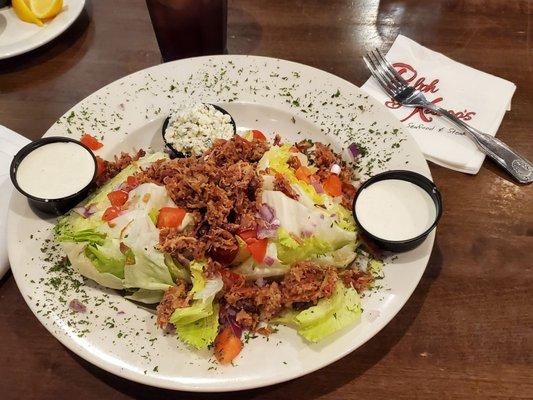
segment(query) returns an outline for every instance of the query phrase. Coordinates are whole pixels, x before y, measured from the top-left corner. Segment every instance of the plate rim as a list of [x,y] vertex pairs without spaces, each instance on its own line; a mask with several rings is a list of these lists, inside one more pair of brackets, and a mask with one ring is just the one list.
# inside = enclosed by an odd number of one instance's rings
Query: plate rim
[[[406,293],[405,299],[394,313],[390,313],[386,318],[382,318],[380,322],[372,332],[367,334],[359,340],[357,347],[347,347],[335,356],[324,361],[320,361],[310,368],[304,368],[294,373],[279,375],[274,375],[268,379],[252,380],[238,386],[232,386],[225,382],[216,382],[208,386],[204,385],[186,384],[167,379],[162,376],[144,375],[125,369],[98,356],[87,347],[80,346],[75,339],[67,335],[56,335],[46,323],[47,319],[34,311],[30,304],[27,293],[19,290],[31,311],[50,334],[67,348],[81,358],[97,367],[122,378],[138,383],[155,387],[177,391],[207,393],[241,391],[270,386],[276,384],[290,381],[309,374],[334,363],[361,347],[380,332],[403,308],[418,286],[422,277],[428,266],[434,246],[436,234],[435,228],[425,241],[429,242],[429,250],[427,255],[423,257],[425,264],[413,280],[414,284]],[[104,91],[111,85],[130,78],[135,75],[149,72],[168,64],[175,64],[186,61],[197,60],[244,58],[254,58],[269,62],[275,61],[292,64],[301,68],[311,69],[315,72],[341,80],[344,85],[349,85],[366,94],[361,88],[345,79],[324,70],[308,65],[280,58],[250,55],[214,55],[189,58],[156,65],[133,72],[107,84],[83,98],[66,111],[64,115],[84,101],[89,97]],[[396,121],[393,113],[370,95],[367,100],[382,113],[386,113]],[[11,235],[8,239],[8,256],[15,252],[17,244],[15,239]],[[398,120],[397,125],[405,135],[410,137],[412,143],[416,145],[414,139]],[[427,162],[423,156],[425,172],[429,179],[434,181]],[[8,213],[7,228],[11,227],[13,217],[12,213]],[[12,195],[9,204],[9,211],[17,198]],[[53,123],[43,136],[47,136],[54,125]],[[12,274],[19,288],[19,283],[15,274]],[[423,155],[417,145],[418,152]]]

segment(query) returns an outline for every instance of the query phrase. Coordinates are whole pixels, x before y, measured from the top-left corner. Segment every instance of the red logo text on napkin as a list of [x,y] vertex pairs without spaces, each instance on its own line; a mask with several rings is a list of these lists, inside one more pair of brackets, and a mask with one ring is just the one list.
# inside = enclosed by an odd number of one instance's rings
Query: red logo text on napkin
[[[404,63],[398,62],[393,64],[393,65],[401,76],[416,89],[420,90],[421,92],[426,93],[426,98],[430,93],[433,94],[439,91],[438,87],[439,79],[433,79],[430,83],[426,83],[426,77],[418,77],[418,73],[411,65]],[[437,115],[431,111],[420,108],[415,108],[405,117],[400,121],[404,122],[412,118],[418,117],[420,119],[424,122],[430,122],[434,119],[429,115]],[[458,118],[467,121],[472,119],[476,112],[466,110],[461,111],[447,110]],[[395,100],[391,99],[385,102],[386,106],[392,109],[397,109],[403,106]],[[444,97],[437,97],[431,101],[432,103],[437,104],[441,102]]]

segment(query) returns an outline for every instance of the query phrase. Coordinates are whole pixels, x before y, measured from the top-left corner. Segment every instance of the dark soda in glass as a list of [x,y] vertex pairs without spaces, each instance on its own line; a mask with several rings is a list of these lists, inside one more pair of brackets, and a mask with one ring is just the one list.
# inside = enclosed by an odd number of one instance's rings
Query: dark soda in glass
[[221,54],[226,53],[227,27],[227,0],[146,0],[150,16],[162,57],[165,62],[177,59],[205,55]]

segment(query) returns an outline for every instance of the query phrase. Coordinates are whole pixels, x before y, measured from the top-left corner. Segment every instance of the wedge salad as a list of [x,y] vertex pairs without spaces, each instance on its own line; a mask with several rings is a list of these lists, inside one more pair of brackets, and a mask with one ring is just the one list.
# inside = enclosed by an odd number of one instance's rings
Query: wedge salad
[[297,143],[285,143],[278,136],[270,143],[262,132],[255,130],[227,139],[218,139],[205,153],[172,160],[163,152],[118,155],[113,162],[98,158],[98,174],[95,191],[81,204],[59,219],[55,229],[55,239],[61,244],[74,270],[103,286],[119,290],[127,298],[137,302],[156,305],[157,324],[160,328],[174,331],[179,339],[193,348],[211,348],[221,364],[231,363],[243,347],[242,333],[247,330],[267,335],[274,333],[278,324],[292,326],[307,342],[317,342],[358,321],[361,314],[360,295],[371,288],[381,265],[363,246],[350,210],[357,186],[352,170],[329,146],[307,140]]

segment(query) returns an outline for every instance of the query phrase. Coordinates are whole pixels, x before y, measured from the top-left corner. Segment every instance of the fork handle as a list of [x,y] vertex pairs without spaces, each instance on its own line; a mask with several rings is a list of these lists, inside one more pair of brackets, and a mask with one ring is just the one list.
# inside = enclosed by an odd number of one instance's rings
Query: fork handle
[[473,140],[481,151],[487,155],[502,167],[512,176],[518,181],[522,183],[529,183],[533,182],[533,164],[524,157],[519,154],[499,139],[479,131],[469,125],[446,110],[431,103],[425,107],[445,117],[449,120],[465,130],[466,134]]

